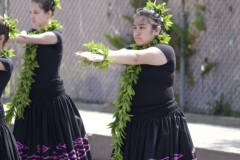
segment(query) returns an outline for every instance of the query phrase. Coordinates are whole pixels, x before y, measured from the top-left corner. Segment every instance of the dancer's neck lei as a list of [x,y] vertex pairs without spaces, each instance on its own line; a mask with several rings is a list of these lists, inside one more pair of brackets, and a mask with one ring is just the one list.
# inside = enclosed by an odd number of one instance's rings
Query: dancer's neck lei
[[0,53],[0,58],[4,57],[5,58],[10,58],[14,56],[15,56],[13,52],[15,51],[11,49],[9,50],[4,49],[3,52]]
[[[122,144],[125,137],[125,128],[127,124],[131,119],[131,115],[130,114],[132,102],[132,98],[135,94],[133,86],[137,84],[138,76],[141,71],[140,65],[128,65],[121,75],[122,79],[120,82],[122,86],[119,90],[119,96],[114,102],[115,109],[113,117],[115,119],[112,123],[108,124],[111,129],[112,136],[112,140],[114,149],[112,160],[123,160],[123,155],[121,149]],[[113,60],[107,58],[108,50],[102,43],[97,43],[91,42],[84,45],[88,51],[104,55],[105,59],[103,62],[89,62],[85,60],[80,61],[87,66],[91,64],[105,71],[109,67],[109,63]],[[171,19],[172,15],[163,15],[170,9],[165,9],[165,3],[156,5],[156,1],[152,2],[148,1],[144,9],[149,9],[153,10],[161,15],[161,19],[165,29],[167,30],[171,27],[172,23],[170,19]],[[170,37],[167,33],[163,33],[157,36],[156,36],[152,43],[148,45],[142,46],[138,46],[135,44],[130,45],[132,49],[136,50],[148,48],[154,45],[159,43],[163,43],[168,44]]]
[[[4,15],[4,17],[1,17],[8,27],[9,31],[9,37],[14,39],[15,41],[16,39],[16,35],[21,32],[17,29],[16,28],[17,23],[18,23],[17,19],[13,19],[13,21],[10,16]],[[4,48],[3,47],[3,52],[0,53],[0,58],[2,57],[6,58],[10,58],[14,56],[15,56],[13,52],[15,51],[12,49],[8,50]]]
[[[16,91],[13,95],[10,103],[7,103],[6,120],[6,121],[9,125],[12,121],[13,117],[16,117],[17,119],[21,118],[25,118],[23,117],[24,109],[29,105],[31,101],[29,97],[31,86],[33,84],[34,80],[33,75],[34,77],[34,70],[39,67],[36,57],[38,46],[38,44],[28,44],[24,46],[25,50],[23,56],[24,62],[22,65],[23,69],[21,70],[19,79],[18,80],[17,90]],[[38,34],[53,30],[53,29],[57,29],[61,28],[61,27],[60,23],[56,20],[51,20],[51,23],[48,25],[43,29],[34,31],[29,33],[30,34]],[[55,5],[56,5],[60,3],[55,3]]]

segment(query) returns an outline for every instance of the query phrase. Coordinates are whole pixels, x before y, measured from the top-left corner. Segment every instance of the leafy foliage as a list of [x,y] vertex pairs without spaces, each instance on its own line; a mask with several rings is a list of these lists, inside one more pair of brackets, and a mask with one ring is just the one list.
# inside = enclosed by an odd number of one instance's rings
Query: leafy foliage
[[[106,39],[107,38],[111,45],[118,49],[122,48],[127,45],[135,42],[134,41],[132,34],[128,34],[127,36],[131,37],[129,38],[123,37],[120,35],[113,35],[105,34]],[[146,4],[146,2],[149,0],[130,0],[130,2],[131,6],[135,9],[139,8],[143,8]],[[132,16],[124,15],[123,18],[124,19],[129,22],[132,23]]]
[[224,94],[222,92],[219,98],[220,99],[215,99],[212,101],[207,103],[211,108],[210,114],[213,115],[231,116],[232,115],[234,111],[233,111],[229,102],[226,102],[225,98],[226,98]]
[[131,111],[130,107],[132,103],[132,98],[135,94],[133,87],[137,82],[138,76],[141,71],[141,67],[140,66],[128,65],[125,70],[122,74],[121,73],[122,79],[120,82],[122,86],[119,90],[119,97],[114,102],[115,110],[113,116],[115,119],[112,123],[108,124],[111,129],[113,146],[114,146],[114,151],[112,159],[117,160],[121,160],[123,159],[121,149],[121,147],[123,143],[123,139],[125,138],[125,134],[124,130],[126,126],[127,122],[131,121],[131,115],[127,114]]
[[125,45],[129,44],[129,42],[120,36],[118,35],[114,35],[112,36],[108,34],[105,34],[105,36],[108,40],[113,47],[114,45],[114,47],[119,49],[123,47],[123,46],[127,46]]
[[60,0],[54,0],[54,4],[55,8],[62,9],[60,4]]
[[8,50],[4,50],[4,51],[0,53],[0,59],[2,57],[6,57],[10,58],[14,56],[15,56],[13,52],[15,51],[12,49]]
[[[20,75],[18,82],[17,89],[12,98],[10,103],[7,103],[6,120],[6,121],[9,125],[12,121],[13,117],[20,118],[25,118],[23,117],[24,109],[29,105],[31,101],[29,97],[31,86],[34,81],[33,77],[34,73],[34,69],[39,67],[36,57],[38,46],[37,44],[28,44],[24,47],[25,49],[23,57],[24,61],[22,65],[23,69],[21,70]],[[55,29],[57,29],[61,27],[60,23],[56,20],[52,20],[50,25],[46,26],[43,30],[40,30],[34,31],[28,34],[38,34]]]
[[202,77],[203,76],[207,74],[215,67],[217,63],[215,62],[206,62],[206,64],[205,64],[203,69],[201,73]]
[[113,60],[114,59],[111,59],[107,58],[108,54],[109,48],[105,47],[103,43],[94,43],[94,41],[92,41],[92,42],[84,44],[82,45],[86,47],[88,51],[94,53],[99,54],[104,56],[104,61],[102,62],[91,62],[84,59],[83,59],[79,62],[84,64],[84,66],[90,66],[88,65],[94,64],[92,65],[103,70],[103,72],[107,72],[105,71],[109,68],[110,64]]
[[196,18],[194,22],[193,23],[194,26],[200,31],[206,30],[205,29],[204,22],[203,24],[204,19],[201,13],[199,12],[196,13]]
[[134,9],[141,8],[145,6],[148,0],[131,0],[130,5],[131,3],[131,5]]
[[16,26],[18,22],[18,20],[17,19],[11,20],[11,17],[4,14],[4,20],[7,25],[8,25],[9,31],[9,36],[15,40],[16,40],[16,35],[20,33],[20,32],[16,27]]
[[[177,57],[177,70],[179,70],[180,56],[181,58],[182,55],[185,60],[185,72],[186,80],[190,85],[194,85],[195,83],[195,79],[191,70],[190,69],[190,57],[191,57],[197,53],[197,52],[194,47],[194,45],[198,37],[200,32],[206,30],[204,20],[205,7],[198,3],[195,3],[194,5],[196,9],[195,19],[193,22],[187,23],[185,24],[185,28],[182,29],[178,24],[174,23],[170,32],[169,33],[171,36],[171,44],[175,50]],[[186,19],[188,18],[186,13],[183,13]],[[195,30],[192,29],[195,28]]]
[[161,14],[161,20],[165,29],[168,30],[169,30],[173,23],[172,22],[170,19],[171,19],[172,15],[169,15],[165,16],[165,13],[169,11],[170,10],[169,8],[165,8],[166,3],[161,3],[163,4],[156,5],[156,0],[153,2],[151,2],[150,0],[146,3],[146,7],[143,8],[154,10],[157,14],[158,12],[160,16]]

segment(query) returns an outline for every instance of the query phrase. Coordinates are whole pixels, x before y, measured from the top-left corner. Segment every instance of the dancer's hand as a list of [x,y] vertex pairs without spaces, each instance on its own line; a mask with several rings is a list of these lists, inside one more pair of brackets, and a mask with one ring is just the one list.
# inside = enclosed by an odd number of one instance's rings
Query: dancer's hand
[[24,38],[24,36],[28,35],[26,34],[28,33],[24,30],[22,31],[18,34],[16,36],[16,40],[12,37],[9,38],[9,42],[19,43],[23,43],[22,42]]
[[25,37],[28,35],[26,31],[24,30],[22,31],[21,32],[21,33],[16,36],[16,42],[19,43],[25,44]]
[[75,56],[89,61],[96,62],[100,62],[104,61],[104,56],[102,55],[97,54],[90,52],[80,52],[82,53],[77,52],[76,51]]
[[24,29],[23,31],[21,31],[20,35],[27,35],[27,33]]

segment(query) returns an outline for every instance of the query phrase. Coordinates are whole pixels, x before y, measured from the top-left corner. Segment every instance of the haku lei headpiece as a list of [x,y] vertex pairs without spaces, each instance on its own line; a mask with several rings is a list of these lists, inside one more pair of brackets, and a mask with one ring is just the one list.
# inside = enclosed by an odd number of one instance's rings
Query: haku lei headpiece
[[[127,65],[126,69],[122,73],[122,79],[120,82],[122,86],[119,90],[119,97],[113,102],[115,109],[113,116],[116,119],[108,125],[111,129],[112,137],[112,141],[114,150],[112,160],[123,160],[123,154],[121,149],[123,144],[123,140],[125,139],[125,128],[127,124],[131,119],[131,115],[129,115],[131,108],[132,102],[132,98],[135,94],[133,86],[137,84],[138,76],[141,71],[141,65]],[[153,10],[160,15],[160,19],[165,29],[169,30],[173,23],[172,23],[171,19],[172,15],[165,15],[165,13],[170,10],[165,8],[166,3],[156,5],[156,0],[153,2],[150,0],[146,4],[146,6],[142,9],[146,9]],[[109,67],[107,55],[108,48],[99,43],[99,44],[92,42],[88,44],[87,50],[99,54],[104,54],[105,60],[102,62],[89,62],[85,60],[80,61],[87,66],[93,63],[95,67],[106,70],[106,67]],[[132,49],[137,50],[147,48],[159,43],[163,43],[168,44],[171,38],[167,33],[163,32],[156,36],[152,43],[144,46],[139,46],[135,44],[131,44]],[[86,47],[86,43],[84,46]]]
[[6,15],[5,13],[4,16],[4,20],[7,25],[8,25],[9,31],[9,35],[11,39],[12,37],[15,41],[16,39],[17,34],[21,33],[20,32],[16,27],[16,26],[18,22],[18,20],[16,19],[11,20],[11,17]]
[[60,0],[53,0],[55,8],[62,9],[60,4]]
[[[5,22],[8,27],[9,31],[9,37],[14,39],[15,41],[16,39],[16,37],[19,32],[20,34],[20,32],[16,27],[16,26],[18,22],[18,20],[17,19],[13,19],[12,21],[11,17],[4,14],[4,17],[2,17],[4,22]],[[8,50],[4,48],[3,50],[4,50],[1,54],[0,52],[0,57],[6,57],[10,58],[14,56],[15,56],[13,52],[15,51],[12,49]]]
[[146,3],[146,7],[144,7],[144,9],[148,9],[153,10],[160,15],[162,23],[166,30],[169,30],[173,23],[172,22],[170,19],[171,19],[172,15],[166,15],[164,14],[170,10],[169,8],[165,8],[166,3],[164,3],[156,5],[156,0],[153,2],[149,1]]
[[[156,1],[156,0],[154,2],[150,2],[152,1],[150,0],[146,3],[146,5],[143,9],[153,10],[154,12],[159,14],[160,15],[160,19],[162,23],[165,30],[169,30],[173,23],[171,20],[172,16],[171,14],[168,15],[164,14],[170,10],[169,8],[165,8],[166,3],[158,4],[157,6]],[[159,43],[163,43],[168,44],[171,38],[166,32],[162,32],[161,34],[157,35],[155,39],[153,41],[151,45]],[[149,45],[142,47],[137,46],[136,44],[132,44],[131,47],[133,47],[133,49],[141,48],[145,48],[149,47]]]

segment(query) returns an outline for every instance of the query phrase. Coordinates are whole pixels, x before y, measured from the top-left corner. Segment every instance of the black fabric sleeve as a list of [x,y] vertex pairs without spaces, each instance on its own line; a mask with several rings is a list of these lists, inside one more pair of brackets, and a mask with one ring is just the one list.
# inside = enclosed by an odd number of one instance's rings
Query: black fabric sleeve
[[[175,59],[175,53],[173,49],[170,45],[166,44],[157,44],[153,46],[156,47],[162,51],[166,57],[167,61],[171,61]],[[128,46],[124,46],[125,49],[132,49],[129,44]]]
[[0,62],[2,63],[5,68],[5,71],[11,73],[12,73],[13,68],[13,64],[11,60],[8,58],[0,58]]
[[133,48],[129,45],[125,46],[124,45],[124,49],[131,49]]
[[[61,43],[62,43],[62,32],[60,30],[56,29],[55,29],[50,32],[53,32],[57,37],[57,41]],[[33,32],[37,30],[38,29],[31,28],[31,29],[26,32],[28,33]]]
[[175,61],[175,54],[174,50],[170,45],[166,44],[157,44],[153,47],[156,47],[160,49],[164,54],[166,57],[167,61]]
[[59,43],[59,42],[62,43],[62,32],[59,30],[55,29],[50,32],[52,32],[56,35],[58,42],[57,43]]

